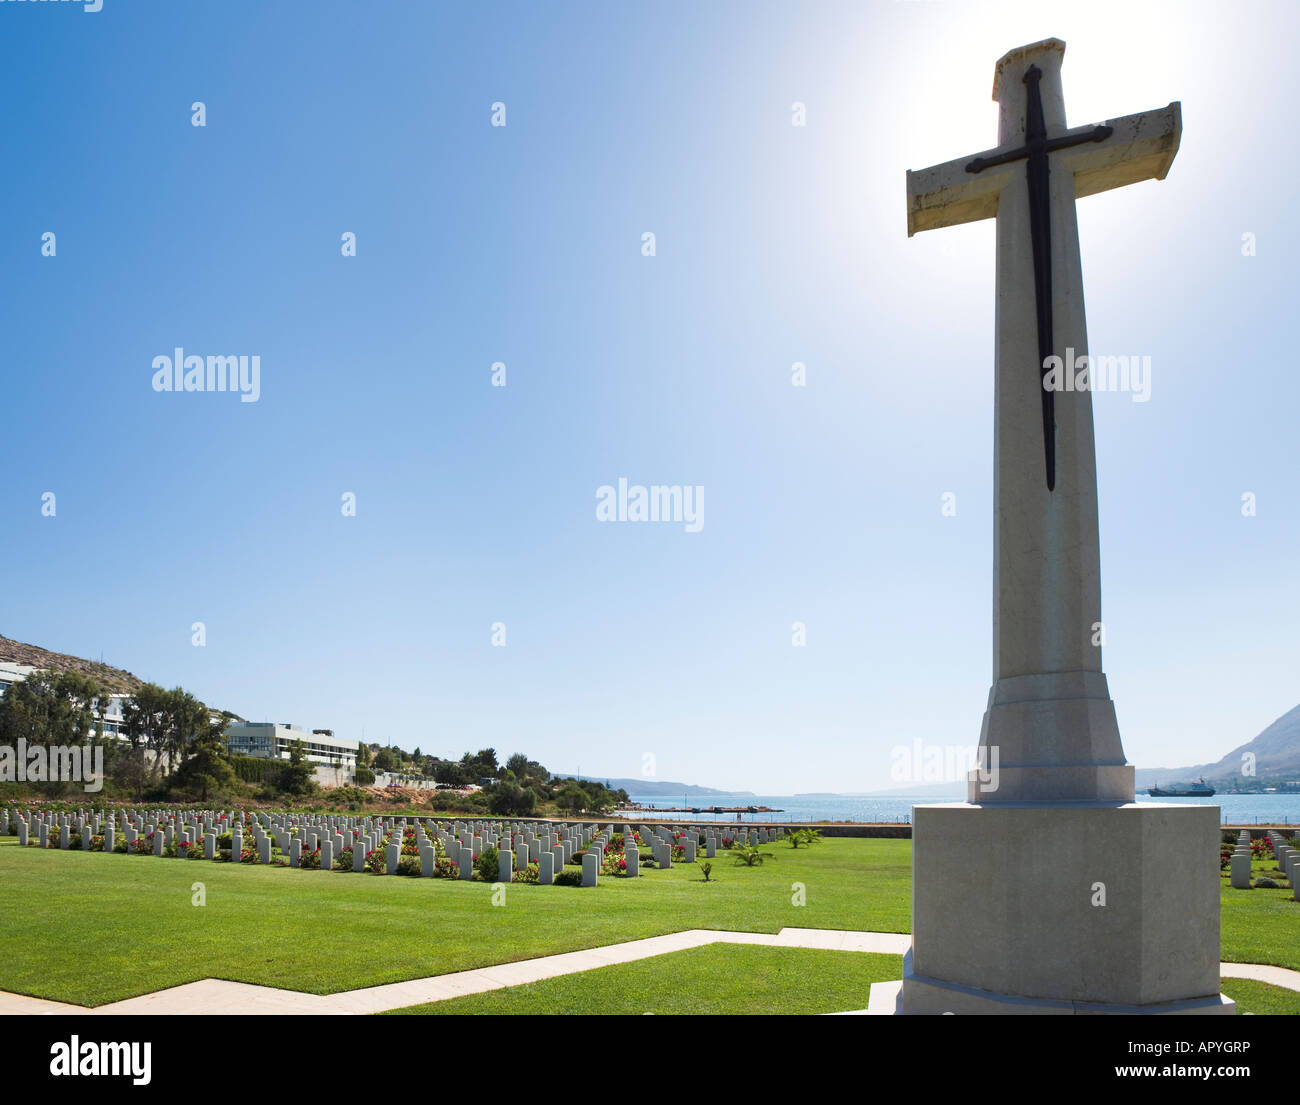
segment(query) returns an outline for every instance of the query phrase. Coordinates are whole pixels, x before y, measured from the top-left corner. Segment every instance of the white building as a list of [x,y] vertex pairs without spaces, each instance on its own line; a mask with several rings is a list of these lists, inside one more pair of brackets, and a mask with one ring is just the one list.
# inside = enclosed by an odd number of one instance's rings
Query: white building
[[17,682],[23,681],[38,669],[27,665],[22,665],[7,661],[0,661],[0,698],[10,686]]
[[290,724],[265,722],[261,723],[233,722],[226,728],[225,739],[229,753],[260,758],[288,760],[292,743],[300,740],[305,748],[305,759],[311,763],[338,767],[350,773],[355,770],[360,741],[335,737],[331,732],[323,730],[307,731]]
[[[123,709],[130,696],[125,694],[115,693],[110,695],[104,709],[102,730],[103,735],[121,739],[123,735]],[[0,661],[0,698],[14,684],[25,680],[40,669],[33,666],[17,664],[9,661]],[[100,720],[97,708],[94,722],[98,726]]]

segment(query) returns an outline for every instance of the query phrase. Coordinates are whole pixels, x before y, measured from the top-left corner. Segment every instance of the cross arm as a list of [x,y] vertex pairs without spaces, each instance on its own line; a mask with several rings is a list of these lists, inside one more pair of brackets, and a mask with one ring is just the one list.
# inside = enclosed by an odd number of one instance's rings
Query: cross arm
[[[917,171],[907,170],[907,228],[909,238],[918,232],[996,217],[1000,192],[1011,177],[1011,167],[1005,163],[978,174],[966,172],[972,157],[964,157],[959,159]],[[996,149],[979,154],[978,158],[995,158],[1004,151]]]
[[1058,154],[1059,163],[1074,173],[1076,198],[1151,179],[1161,180],[1165,178],[1178,151],[1181,137],[1181,104],[1174,101],[1166,107],[1106,121],[1113,133],[1103,141],[1073,147]]
[[[1177,101],[1167,107],[1109,120],[1105,124],[1073,128],[1049,136],[1047,144],[1055,166],[1073,172],[1077,198],[1149,179],[1164,179],[1179,148],[1181,133],[1181,107]],[[919,232],[993,217],[997,215],[999,195],[1025,151],[1024,147],[999,147],[921,170],[907,172],[907,225],[909,238]],[[1094,141],[1094,134],[1103,129],[1111,131],[1106,137]]]

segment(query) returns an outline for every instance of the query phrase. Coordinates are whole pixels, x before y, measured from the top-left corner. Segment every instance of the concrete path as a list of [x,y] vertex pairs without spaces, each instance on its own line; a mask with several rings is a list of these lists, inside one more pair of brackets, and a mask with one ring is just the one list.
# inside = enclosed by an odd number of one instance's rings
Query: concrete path
[[[523,984],[718,943],[849,951],[902,956],[910,947],[910,934],[785,928],[776,935],[718,930],[693,930],[568,953],[323,996],[216,979],[197,981],[91,1009],[0,991],[0,1014],[186,1015],[261,1014],[321,1015],[370,1014]],[[1255,979],[1300,992],[1300,972],[1272,966],[1223,963],[1222,976]]]

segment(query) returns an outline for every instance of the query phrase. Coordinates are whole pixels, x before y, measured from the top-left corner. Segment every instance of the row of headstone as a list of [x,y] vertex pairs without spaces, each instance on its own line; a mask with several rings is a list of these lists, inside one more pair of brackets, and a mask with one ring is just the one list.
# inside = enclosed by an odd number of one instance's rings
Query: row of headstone
[[1297,884],[1300,879],[1300,849],[1292,848],[1287,837],[1275,830],[1268,830],[1268,836],[1273,846],[1278,869],[1284,874],[1292,891],[1293,900],[1300,901],[1300,888]]
[[[1293,900],[1300,901],[1300,851],[1290,846],[1287,838],[1275,830],[1267,830],[1267,837],[1273,849],[1277,867],[1287,879],[1293,895]],[[1240,830],[1237,842],[1229,859],[1229,882],[1231,887],[1237,889],[1250,889],[1252,884],[1251,877],[1251,862],[1252,858],[1251,839],[1248,830]]]
[[1229,861],[1229,879],[1231,887],[1237,889],[1251,889],[1252,855],[1249,831],[1243,830],[1239,833],[1236,845]]
[[[497,848],[499,881],[509,882],[516,870],[537,863],[541,885],[552,885],[558,872],[582,850],[583,885],[595,885],[616,826],[563,823],[421,818],[299,814],[231,811],[121,810],[115,814],[98,811],[24,814],[6,809],[0,812],[0,833],[13,829],[25,845],[34,822],[44,847],[57,827],[61,846],[66,848],[72,832],[80,833],[82,849],[90,849],[92,835],[105,835],[105,851],[114,850],[114,816],[118,817],[128,846],[152,834],[152,853],[160,856],[169,845],[203,842],[204,859],[216,859],[218,834],[231,832],[231,861],[243,859],[246,828],[252,839],[248,846],[258,864],[271,864],[274,850],[288,854],[290,867],[301,867],[303,851],[319,854],[321,870],[332,871],[335,859],[350,847],[352,871],[365,871],[368,854],[384,848],[383,874],[397,874],[407,831],[413,834],[422,877],[435,875],[439,851],[454,863],[462,880],[472,879],[479,858],[487,847]],[[686,863],[695,863],[702,845],[705,858],[714,859],[723,839],[722,827],[641,826],[639,830],[643,843],[648,841],[656,868],[672,868],[674,846],[680,846]],[[629,825],[622,826],[626,875],[639,877],[641,854]],[[780,827],[738,831],[737,839],[764,844],[784,834]]]

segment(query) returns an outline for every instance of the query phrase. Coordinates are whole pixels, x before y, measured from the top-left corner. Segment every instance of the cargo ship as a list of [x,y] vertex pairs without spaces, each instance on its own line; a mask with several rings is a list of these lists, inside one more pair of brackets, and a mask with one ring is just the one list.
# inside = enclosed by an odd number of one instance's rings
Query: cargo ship
[[1199,782],[1188,785],[1175,785],[1165,788],[1153,786],[1148,789],[1148,795],[1154,797],[1211,797],[1217,792],[1201,778]]

